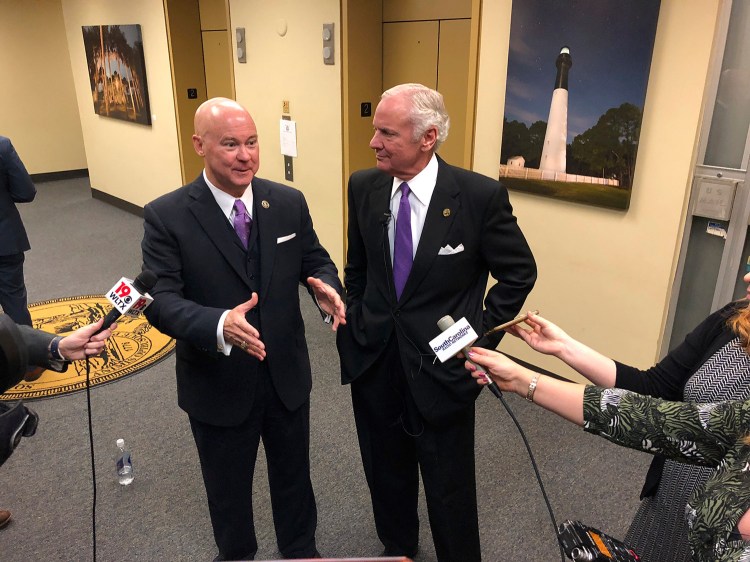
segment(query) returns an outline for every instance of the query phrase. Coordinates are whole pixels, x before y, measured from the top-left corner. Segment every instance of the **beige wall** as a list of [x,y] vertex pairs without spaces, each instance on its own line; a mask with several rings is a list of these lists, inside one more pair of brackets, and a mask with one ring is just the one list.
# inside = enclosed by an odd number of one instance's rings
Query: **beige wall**
[[[675,266],[692,169],[702,101],[719,0],[662,0],[631,205],[624,213],[511,192],[511,201],[539,263],[539,282],[527,302],[579,338],[613,357],[641,366],[650,365],[657,356]],[[162,3],[151,0],[119,1],[61,0],[67,41],[62,40],[60,4],[53,0],[0,0],[0,38],[14,47],[0,53],[0,70],[4,76],[34,78],[28,67],[43,66],[36,58],[37,45],[45,46],[47,59],[67,50],[70,54],[45,68],[47,74],[59,71],[54,98],[40,94],[42,87],[19,80],[5,80],[0,93],[0,133],[12,136],[32,173],[86,167],[76,130],[81,128],[93,187],[139,206],[181,184],[174,106]],[[277,128],[283,100],[290,100],[292,118],[297,121],[299,157],[294,160],[295,186],[306,194],[318,232],[340,269],[343,265],[343,233],[340,4],[338,0],[311,0],[300,10],[298,1],[235,0],[231,2],[231,36],[238,25],[247,28],[248,64],[234,63],[237,99],[253,112],[260,130],[262,150],[261,176],[285,183]],[[141,23],[143,31],[149,92],[154,120],[151,128],[94,115],[89,92],[80,26],[100,23]],[[482,10],[474,169],[496,178],[499,158],[511,6],[511,0],[484,0]],[[506,337],[500,349],[572,377],[557,361],[530,352],[516,341]],[[323,22],[336,23],[336,66],[323,65],[321,31]],[[61,110],[55,104],[64,102],[68,71],[75,85],[77,108]],[[287,26],[286,36],[277,33],[283,21]]]
[[[664,323],[688,193],[704,89],[719,0],[662,0],[653,60],[651,68],[631,204],[628,212],[617,212],[511,192],[511,201],[539,265],[539,281],[526,303],[562,325],[570,333],[609,355],[641,367],[650,366],[657,356]],[[511,0],[486,0],[483,5],[474,169],[497,178],[511,8]],[[503,350],[560,373],[571,375],[559,362],[529,351],[517,339],[506,337],[501,345]]]
[[0,90],[0,134],[10,138],[30,173],[44,173],[86,168],[86,159],[73,82],[60,0],[0,0],[0,39],[3,45],[0,49],[0,75],[2,79]]
[[[142,207],[156,197],[182,185],[174,104],[163,4],[160,0],[134,0],[127,2],[112,0],[63,0],[62,4],[69,52],[92,188]],[[152,126],[147,126],[100,116],[94,113],[91,96],[81,29],[86,24],[141,24],[143,37],[145,64],[152,119]]]
[[[343,252],[342,137],[340,4],[338,0],[309,0],[303,3],[292,0],[269,2],[265,0],[237,0],[230,3],[231,33],[234,43],[235,27],[246,28],[247,64],[240,64],[234,59],[236,100],[245,105],[254,117],[259,130],[261,157],[259,176],[290,185],[301,190],[306,196],[319,238],[343,273]],[[290,115],[297,125],[298,158],[294,158],[294,182],[285,182],[283,160],[279,145],[279,120],[282,116],[282,100],[290,101]],[[335,65],[324,65],[322,55],[322,23],[335,23]],[[278,31],[281,25],[286,25],[286,34],[282,37]]]

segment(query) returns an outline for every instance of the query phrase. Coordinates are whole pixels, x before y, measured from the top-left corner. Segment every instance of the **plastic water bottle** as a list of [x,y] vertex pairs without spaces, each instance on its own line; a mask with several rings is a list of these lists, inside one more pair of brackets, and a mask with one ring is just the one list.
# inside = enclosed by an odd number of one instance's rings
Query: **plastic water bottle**
[[118,454],[116,462],[116,469],[119,485],[129,485],[134,479],[133,467],[130,453],[125,448],[125,444],[124,439],[117,439],[116,444],[118,448]]

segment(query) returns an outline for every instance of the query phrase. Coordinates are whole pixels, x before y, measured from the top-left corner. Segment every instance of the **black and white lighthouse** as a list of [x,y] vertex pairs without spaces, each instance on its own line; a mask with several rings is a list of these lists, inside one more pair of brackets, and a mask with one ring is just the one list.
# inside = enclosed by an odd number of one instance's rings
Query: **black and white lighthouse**
[[569,47],[563,46],[556,60],[557,73],[550,108],[540,165],[541,171],[566,172],[566,167],[567,122],[568,100],[568,73],[572,65]]

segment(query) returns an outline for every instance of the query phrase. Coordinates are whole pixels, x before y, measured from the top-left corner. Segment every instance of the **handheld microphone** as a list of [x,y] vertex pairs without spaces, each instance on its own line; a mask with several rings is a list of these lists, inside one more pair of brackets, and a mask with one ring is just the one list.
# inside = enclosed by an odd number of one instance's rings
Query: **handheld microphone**
[[[486,385],[497,398],[501,398],[502,394],[499,388],[482,367],[469,359],[469,345],[467,345],[460,350],[464,353],[466,360],[476,368],[483,376],[487,383]],[[438,320],[437,325],[440,330],[444,332],[456,323],[450,315],[447,315]]]
[[102,327],[95,333],[99,333],[107,329],[124,314],[135,318],[150,305],[153,299],[148,293],[156,284],[157,278],[151,270],[144,270],[133,280],[123,277],[107,292],[106,297],[113,306],[112,310],[105,316]]

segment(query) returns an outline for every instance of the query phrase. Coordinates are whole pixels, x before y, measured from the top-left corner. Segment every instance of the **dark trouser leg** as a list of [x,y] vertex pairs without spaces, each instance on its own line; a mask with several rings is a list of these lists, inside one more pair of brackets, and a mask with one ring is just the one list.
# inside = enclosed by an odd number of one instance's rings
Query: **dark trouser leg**
[[27,294],[24,280],[23,267],[25,257],[23,253],[0,256],[0,306],[7,315],[16,323],[31,326],[32,322],[27,306]]
[[317,553],[315,539],[317,523],[317,509],[310,477],[309,444],[309,401],[295,411],[289,412],[283,405],[274,392],[268,392],[265,408],[266,412],[263,425],[262,436],[266,453],[273,517],[279,551],[286,558],[313,558]]
[[220,557],[225,560],[252,559],[257,551],[257,542],[253,523],[252,488],[254,470],[260,436],[259,415],[254,411],[242,425],[234,427],[218,427],[202,423],[191,417],[190,422],[199,455],[214,535]]
[[405,409],[403,372],[398,357],[397,347],[392,340],[378,364],[351,384],[352,402],[363,464],[372,500],[374,517],[378,536],[385,546],[387,555],[413,555],[418,548],[419,523],[417,510],[419,478],[415,446],[413,439],[404,429],[403,420]]
[[475,412],[473,403],[465,412],[443,425],[437,426],[424,422],[424,431],[416,440],[430,523],[438,560],[442,562],[476,562],[482,559],[479,538],[474,449],[474,434]]

